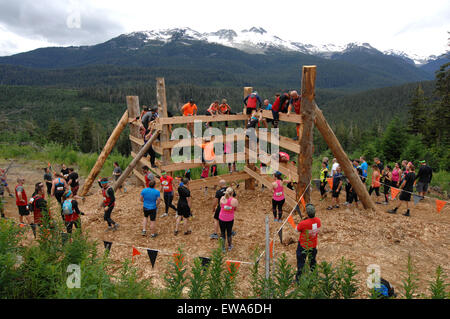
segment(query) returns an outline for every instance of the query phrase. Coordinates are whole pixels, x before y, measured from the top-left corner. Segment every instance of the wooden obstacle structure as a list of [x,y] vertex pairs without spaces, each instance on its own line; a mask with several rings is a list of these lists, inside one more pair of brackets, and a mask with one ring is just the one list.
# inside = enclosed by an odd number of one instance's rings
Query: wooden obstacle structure
[[[303,194],[305,202],[309,204],[312,176],[313,140],[313,129],[315,125],[327,143],[366,209],[374,209],[375,205],[353,167],[314,99],[315,90],[316,66],[304,66],[302,70],[301,95],[301,114],[293,114],[279,113],[279,122],[289,122],[299,124],[299,139],[295,140],[282,136],[276,136],[280,150],[285,149],[298,154],[297,166],[291,163],[278,163],[278,170],[298,184],[295,191],[285,188],[286,203],[291,207],[295,207]],[[208,116],[204,115],[168,117],[165,85],[164,78],[156,78],[157,100],[159,118],[155,120],[154,127],[161,140],[157,142],[155,137],[149,142],[156,153],[162,156],[155,163],[157,167],[152,167],[147,159],[143,158],[143,147],[150,148],[144,141],[139,133],[140,119],[140,111],[139,100],[138,96],[127,96],[127,110],[128,120],[121,119],[119,132],[114,131],[113,135],[121,132],[123,124],[129,122],[133,161],[113,188],[117,188],[128,176],[131,172],[144,184],[144,178],[141,172],[144,165],[150,168],[153,173],[160,176],[163,169],[171,176],[175,171],[198,167],[202,166],[201,162],[190,160],[176,163],[171,160],[171,150],[183,146],[190,147],[206,142],[203,137],[194,137],[182,139],[171,139],[169,135],[169,125],[201,122],[247,121],[250,116],[245,114]],[[216,186],[221,179],[232,184],[244,180],[246,189],[254,189],[256,181],[265,186],[269,186],[273,180],[267,175],[261,173],[249,159],[249,138],[244,134],[235,134],[231,136],[223,134],[223,142],[245,142],[244,153],[235,152],[226,156],[233,156],[234,161],[241,159],[245,160],[245,166],[243,171],[195,180],[191,180],[189,184],[191,189]],[[96,177],[108,153],[117,139],[115,137],[105,145],[106,151],[100,157],[90,174],[88,180]],[[264,135],[257,131],[258,140],[270,143],[274,137],[269,133]],[[273,119],[272,112],[264,110],[262,114],[264,119]],[[220,155],[216,155],[216,160],[207,164],[226,163]],[[244,97],[253,91],[253,87],[244,87]],[[89,186],[82,189],[82,197],[88,192]]]

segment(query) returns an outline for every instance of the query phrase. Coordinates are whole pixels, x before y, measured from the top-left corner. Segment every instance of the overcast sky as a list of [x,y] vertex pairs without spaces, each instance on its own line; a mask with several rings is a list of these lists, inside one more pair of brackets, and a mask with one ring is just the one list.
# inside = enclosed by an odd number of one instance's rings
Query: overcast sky
[[237,0],[215,1],[193,0],[189,1],[179,0],[146,1],[126,0],[0,0],[0,56],[8,55],[48,46],[90,45],[103,42],[121,34],[130,32],[178,27],[189,27],[200,32],[210,32],[225,28],[237,30],[247,29],[253,26],[261,27],[285,40],[314,44],[322,44],[331,43],[341,45],[351,42],[367,42],[379,50],[395,49],[422,56],[442,54],[448,50],[450,23],[450,0],[379,0],[375,1],[357,0],[273,0],[269,1]]

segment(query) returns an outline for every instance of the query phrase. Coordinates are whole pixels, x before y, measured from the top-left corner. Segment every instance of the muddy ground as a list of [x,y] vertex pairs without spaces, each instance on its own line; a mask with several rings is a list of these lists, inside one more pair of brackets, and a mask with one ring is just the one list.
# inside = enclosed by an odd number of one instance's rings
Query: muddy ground
[[[365,284],[368,274],[366,270],[369,264],[378,264],[381,268],[381,276],[389,280],[398,292],[406,270],[407,258],[410,253],[420,281],[419,292],[428,294],[428,282],[432,280],[437,266],[441,265],[447,275],[450,275],[450,208],[447,204],[441,212],[437,213],[434,201],[427,199],[412,207],[411,217],[402,216],[402,211],[395,216],[384,212],[391,206],[377,205],[377,211],[367,211],[360,209],[349,209],[342,205],[340,209],[326,210],[330,199],[320,202],[318,190],[313,190],[312,195],[312,202],[316,205],[317,215],[322,221],[322,227],[319,239],[317,260],[331,262],[336,265],[342,257],[352,261],[359,272],[357,276],[360,288],[360,297],[367,297],[367,290]],[[211,188],[205,196],[204,191],[193,191],[193,213],[194,217],[191,221],[192,234],[174,236],[175,212],[170,209],[168,217],[161,218],[163,203],[158,211],[157,224],[158,237],[154,238],[142,237],[142,205],[139,199],[140,187],[136,185],[136,179],[128,178],[126,192],[117,192],[117,205],[111,217],[120,224],[119,230],[113,232],[107,231],[107,224],[103,220],[103,214],[95,210],[103,199],[96,184],[90,194],[80,206],[86,215],[82,217],[83,228],[92,239],[98,240],[99,250],[103,251],[103,240],[113,242],[111,253],[111,257],[117,265],[126,258],[131,258],[132,246],[138,247],[142,255],[136,256],[134,262],[143,278],[150,278],[155,285],[163,285],[163,274],[178,247],[182,247],[187,256],[187,263],[192,266],[192,258],[198,256],[209,257],[213,249],[217,247],[217,240],[211,240],[209,236],[213,232],[212,203],[215,194]],[[270,217],[270,231],[274,240],[274,252],[275,258],[282,253],[286,254],[291,265],[296,268],[296,243],[286,246],[282,245],[276,232],[282,223],[274,223],[271,211],[271,196],[267,190],[262,190],[259,186],[255,191],[245,190],[243,182],[236,191],[240,206],[235,218],[234,228],[237,233],[233,240],[234,249],[226,254],[226,259],[251,262],[254,249],[264,250],[265,227],[264,222],[267,213]],[[19,175],[25,177],[27,195],[32,195],[34,183],[42,180],[44,163],[34,162],[15,162],[8,175],[11,190],[14,191],[15,181]],[[238,290],[240,298],[248,295],[251,265],[242,264],[239,270]],[[8,199],[6,206],[6,216],[19,219],[14,199]],[[290,225],[286,224],[283,229],[283,240],[287,242],[291,238],[296,241],[299,237]],[[143,247],[161,251],[152,270],[147,253]],[[285,204],[283,220],[289,215],[290,208]],[[8,165],[3,159],[0,163],[2,168]],[[295,223],[299,221],[299,216],[294,214]],[[341,194],[341,202],[345,201],[345,194]],[[31,230],[27,240],[32,241]]]

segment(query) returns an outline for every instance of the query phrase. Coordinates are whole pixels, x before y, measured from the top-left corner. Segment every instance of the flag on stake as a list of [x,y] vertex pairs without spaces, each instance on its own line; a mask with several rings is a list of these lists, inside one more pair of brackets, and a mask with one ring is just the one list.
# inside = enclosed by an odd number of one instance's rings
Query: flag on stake
[[281,245],[283,243],[282,236],[282,228],[281,228],[278,233],[280,240]]
[[132,263],[134,260],[134,256],[138,255],[142,255],[141,254],[133,245],[132,250],[133,248],[132,253]]
[[241,263],[238,261],[226,261],[228,271],[231,273],[232,272],[231,265],[235,266],[234,267],[234,270],[237,272],[239,268]]
[[327,178],[327,181],[331,189],[333,188],[333,178]]
[[418,195],[414,194],[413,193],[413,197],[414,205],[418,205],[417,204],[421,199],[422,197]]
[[296,229],[296,226],[292,216],[291,214],[288,218],[288,221],[293,228]]
[[147,251],[152,267],[153,269],[154,267],[154,266],[158,253],[158,251],[156,250],[147,249]]
[[108,249],[106,250],[110,251],[112,244],[112,242],[104,241],[104,245],[105,249]]
[[[173,255],[174,259],[174,261],[179,270],[180,270],[183,265],[184,260],[184,256],[183,256],[178,253],[174,253]],[[180,264],[181,261],[181,266]]]
[[301,198],[301,202],[304,208],[306,209],[306,205],[303,195]]
[[391,196],[392,200],[395,199],[395,198],[398,194],[400,191],[400,189],[391,187]]
[[25,227],[25,224],[23,223],[19,223],[19,227],[21,228]]
[[210,258],[204,257],[198,257],[201,259],[201,263],[202,267],[204,267],[208,265],[209,265],[209,264],[211,260]]
[[441,212],[442,209],[446,203],[446,201],[441,200],[437,200],[436,198],[436,202],[437,212]]
[[272,260],[273,256],[273,240],[271,240],[270,243],[269,247],[270,257]]

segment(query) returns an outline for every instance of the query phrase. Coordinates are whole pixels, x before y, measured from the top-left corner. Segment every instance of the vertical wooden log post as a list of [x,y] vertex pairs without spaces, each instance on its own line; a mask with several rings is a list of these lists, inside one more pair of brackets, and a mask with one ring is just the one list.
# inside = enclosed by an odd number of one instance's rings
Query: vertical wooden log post
[[[253,178],[245,180],[245,189],[252,190],[254,190],[255,186],[255,180]],[[254,163],[249,163],[249,158],[250,154],[246,154],[246,164],[250,169],[254,171],[255,167]],[[244,87],[244,98],[248,95],[252,93],[253,89],[252,87]],[[245,139],[245,146],[246,150],[250,150],[249,143],[249,139],[247,136]],[[246,110],[247,110],[245,106],[244,108]],[[247,124],[246,122],[244,128]]]
[[341,168],[350,182],[352,186],[355,190],[357,194],[365,209],[375,209],[375,205],[373,201],[369,195],[367,189],[358,176],[354,168],[347,155],[343,149],[334,133],[324,117],[322,112],[314,102],[315,113],[316,115],[315,120],[315,124],[318,129],[337,160]]
[[[128,96],[126,97],[129,120],[133,120],[140,116],[140,112],[139,97],[137,96]],[[130,136],[140,140],[142,137],[139,132],[139,124],[141,120],[130,125]],[[141,146],[131,140],[131,145],[132,151],[137,155],[140,150]],[[138,170],[141,171],[142,164],[138,163]],[[138,178],[138,184],[143,184]]]
[[95,179],[100,172],[104,164],[125,127],[127,126],[128,122],[129,114],[128,116],[128,111],[125,111],[120,120],[108,139],[105,145],[96,162],[92,168],[87,178],[80,191],[79,196],[83,197],[87,194],[91,187]]
[[[167,103],[165,86],[165,82],[164,78],[156,78],[157,92],[158,113],[161,118],[167,118],[168,116]],[[166,142],[170,140],[169,132],[169,128],[167,124],[162,125],[161,140],[161,147]],[[171,150],[164,148],[162,156],[162,164],[165,165],[169,164],[170,160]]]
[[304,199],[306,203],[310,203],[310,187],[305,191],[311,181],[312,175],[313,147],[313,134],[315,111],[314,104],[313,103],[315,95],[316,66],[303,66],[302,73],[302,80],[301,95],[302,99],[301,106],[301,112],[302,124],[299,130],[299,134],[300,152],[298,156],[298,170],[297,170],[299,178],[297,186],[297,202],[301,196],[304,192]]

